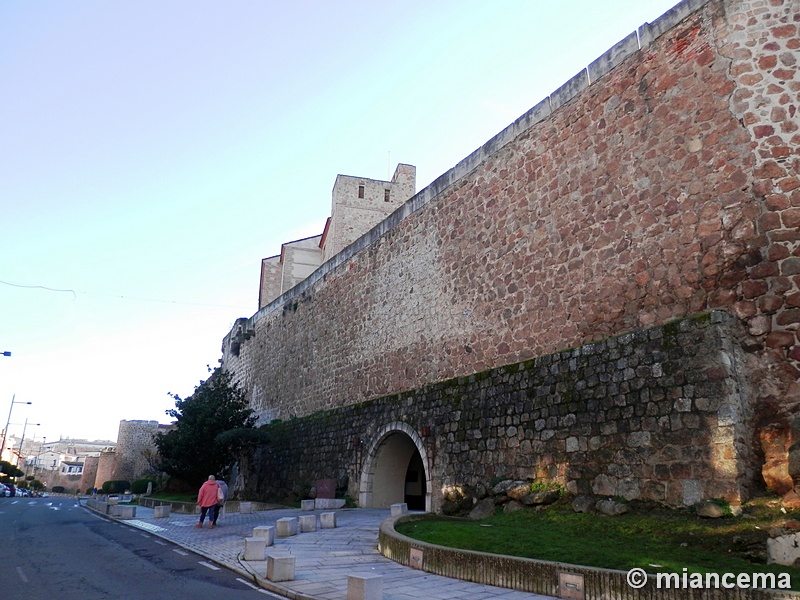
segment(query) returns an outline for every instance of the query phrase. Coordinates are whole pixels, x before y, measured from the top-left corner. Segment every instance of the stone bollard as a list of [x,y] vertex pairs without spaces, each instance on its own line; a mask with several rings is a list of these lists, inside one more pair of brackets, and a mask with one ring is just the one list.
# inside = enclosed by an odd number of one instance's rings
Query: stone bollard
[[276,536],[279,538],[294,536],[298,533],[298,519],[295,517],[287,517],[276,520]]
[[171,509],[171,505],[160,505],[154,507],[154,518],[166,518],[170,516]]
[[313,511],[315,508],[315,502],[314,498],[309,500],[302,500],[301,503],[301,510],[304,511]]
[[120,519],[134,519],[136,516],[136,506],[128,505],[115,505],[114,508],[114,515]]
[[317,530],[317,524],[316,515],[303,515],[299,517],[299,532],[312,532]]
[[320,498],[316,498],[315,501],[315,509],[326,510],[343,508],[346,503],[346,499]]
[[246,561],[262,561],[265,559],[266,547],[266,538],[262,537],[252,537],[248,538],[245,538],[245,546],[243,559]]
[[266,539],[266,546],[271,546],[274,544],[275,534],[275,526],[258,526],[253,529],[252,537],[262,537]]
[[267,557],[267,561],[266,578],[273,582],[292,581],[295,576],[295,556],[286,554],[275,554]]
[[252,514],[253,510],[252,509],[252,502],[240,502],[239,511],[240,514]]
[[406,503],[398,503],[396,504],[392,504],[390,508],[391,510],[391,516],[399,516],[408,513],[408,508]]
[[320,527],[324,529],[325,528],[336,528],[336,513],[332,512],[325,512],[320,514]]
[[347,600],[381,600],[383,597],[383,575],[370,574],[364,574],[348,575]]

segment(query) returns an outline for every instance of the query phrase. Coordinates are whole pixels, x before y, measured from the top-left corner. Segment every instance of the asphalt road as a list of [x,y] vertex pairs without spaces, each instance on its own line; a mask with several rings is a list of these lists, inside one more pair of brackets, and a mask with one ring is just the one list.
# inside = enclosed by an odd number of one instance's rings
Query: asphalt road
[[274,599],[278,596],[257,588],[233,572],[215,565],[177,546],[141,531],[100,517],[79,506],[75,499],[55,497],[45,498],[16,498],[0,498],[0,599],[51,598],[61,600],[99,600],[118,599],[175,600],[180,598],[249,600]]

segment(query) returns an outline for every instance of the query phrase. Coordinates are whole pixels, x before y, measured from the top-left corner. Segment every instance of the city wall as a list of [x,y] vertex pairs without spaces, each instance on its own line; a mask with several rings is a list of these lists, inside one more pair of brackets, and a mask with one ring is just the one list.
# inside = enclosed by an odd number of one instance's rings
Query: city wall
[[741,343],[746,337],[736,317],[716,311],[516,364],[433,384],[418,389],[270,426],[272,441],[243,468],[251,474],[244,492],[247,498],[282,498],[305,495],[317,478],[335,478],[340,492],[357,498],[367,445],[384,423],[404,422],[420,433],[432,468],[430,479],[441,484],[432,488],[433,506],[441,506],[443,492],[454,487],[475,490],[505,478],[564,482],[571,493],[653,500],[673,505],[691,505],[705,498],[724,498],[738,504],[752,492],[755,464],[751,448],[746,384],[735,367],[743,356]]
[[[797,0],[686,0],[656,22],[644,25],[322,267],[308,279],[235,326],[223,343],[223,366],[235,373],[263,422],[339,409],[341,416],[368,402],[421,390],[430,385],[552,355],[711,310],[722,310],[734,315],[744,328],[736,378],[743,383],[746,451],[729,444],[728,454],[742,457],[733,480],[752,476],[753,461],[787,463],[790,428],[800,402],[798,325],[800,318],[800,203],[797,57],[800,44]],[[715,439],[717,424],[692,401],[688,408],[705,427],[702,440]],[[503,464],[517,465],[528,449],[522,445],[503,454]],[[440,462],[432,471],[445,479],[461,471]],[[781,448],[762,443],[766,431],[787,441]],[[642,436],[637,452],[655,451],[653,437]],[[405,422],[415,418],[410,410],[397,417]],[[501,393],[495,402],[512,402]]]

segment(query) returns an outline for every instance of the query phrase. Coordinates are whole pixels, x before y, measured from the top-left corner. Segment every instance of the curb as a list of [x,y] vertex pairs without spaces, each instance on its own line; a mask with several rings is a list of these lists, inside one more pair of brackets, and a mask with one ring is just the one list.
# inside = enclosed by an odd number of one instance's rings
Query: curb
[[[236,556],[240,567],[221,562],[216,558],[198,550],[184,546],[176,541],[157,532],[145,530],[149,534],[169,542],[209,561],[222,568],[227,569],[245,578],[259,587],[292,600],[322,600],[316,597],[296,592],[261,577],[254,571],[242,563],[243,551]],[[110,521],[116,522],[141,531],[142,529],[133,525],[126,523],[127,519],[121,519],[98,511],[81,503],[79,498],[79,506]]]

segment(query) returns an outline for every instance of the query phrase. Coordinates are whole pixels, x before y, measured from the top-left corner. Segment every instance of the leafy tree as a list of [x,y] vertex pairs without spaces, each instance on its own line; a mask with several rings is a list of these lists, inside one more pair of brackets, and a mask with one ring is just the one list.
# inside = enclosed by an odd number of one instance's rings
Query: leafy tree
[[17,467],[6,461],[0,461],[0,474],[7,476],[9,478],[14,478],[19,477],[24,475],[23,471]]
[[[190,397],[182,399],[177,395],[172,395],[175,400],[175,408],[165,412],[177,421],[174,428],[166,433],[158,434],[154,440],[160,456],[160,470],[194,485],[200,485],[210,474],[225,475],[235,459],[238,451],[254,441],[245,438],[254,427],[255,420],[246,400],[244,391],[233,382],[231,374],[217,367],[206,381],[200,383]],[[247,434],[235,433],[246,430]]]

